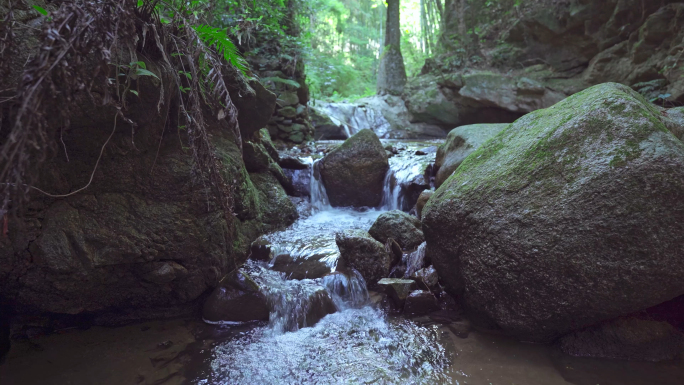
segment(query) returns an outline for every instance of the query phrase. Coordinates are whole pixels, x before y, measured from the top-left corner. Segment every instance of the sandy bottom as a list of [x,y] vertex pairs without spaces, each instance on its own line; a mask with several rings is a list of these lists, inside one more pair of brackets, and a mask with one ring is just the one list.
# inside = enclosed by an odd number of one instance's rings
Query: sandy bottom
[[[15,341],[0,370],[0,384],[5,385],[101,385],[154,384],[159,385],[192,384],[196,374],[204,371],[210,360],[212,347],[248,328],[244,326],[233,328],[208,326],[194,319],[151,322],[116,328],[93,327],[87,330],[74,330],[24,341]],[[440,342],[451,356],[450,376],[453,384],[471,385],[684,385],[684,365],[682,361],[658,364],[637,362],[576,358],[564,355],[552,347],[520,343],[504,337],[472,332],[465,338],[458,337],[447,324],[438,328],[441,332]]]

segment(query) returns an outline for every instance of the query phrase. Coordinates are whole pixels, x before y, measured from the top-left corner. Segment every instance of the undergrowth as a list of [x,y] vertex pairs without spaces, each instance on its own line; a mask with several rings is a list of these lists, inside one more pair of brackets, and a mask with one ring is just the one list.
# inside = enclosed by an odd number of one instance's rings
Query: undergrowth
[[[218,199],[231,228],[233,223],[233,190],[222,175],[220,161],[215,155],[207,130],[206,110],[227,121],[240,148],[242,143],[237,120],[237,112],[227,88],[238,89],[242,94],[251,92],[243,74],[247,69],[233,44],[217,30],[202,24],[182,9],[176,9],[171,20],[162,20],[160,13],[167,4],[156,0],[105,0],[97,1],[74,0],[62,2],[43,22],[38,53],[26,64],[17,91],[8,133],[1,140],[0,157],[1,211],[11,209],[16,212],[32,190],[57,198],[75,194],[90,185],[100,159],[94,166],[90,181],[86,186],[63,195],[49,193],[35,188],[37,170],[54,152],[60,131],[69,126],[69,120],[78,100],[82,100],[84,95],[94,103],[93,90],[97,90],[103,108],[112,111],[114,126],[111,137],[116,129],[116,121],[126,122],[134,128],[136,123],[127,117],[129,102],[138,91],[131,88],[133,78],[152,75],[160,80],[160,97],[156,112],[161,116],[164,92],[175,92],[180,108],[178,125],[186,130],[193,159],[192,178],[207,191],[208,200]],[[11,12],[0,25],[0,58],[12,47]],[[166,77],[147,70],[143,57],[158,57]],[[55,118],[54,99],[60,100],[59,117]],[[99,152],[101,156],[109,139]]]

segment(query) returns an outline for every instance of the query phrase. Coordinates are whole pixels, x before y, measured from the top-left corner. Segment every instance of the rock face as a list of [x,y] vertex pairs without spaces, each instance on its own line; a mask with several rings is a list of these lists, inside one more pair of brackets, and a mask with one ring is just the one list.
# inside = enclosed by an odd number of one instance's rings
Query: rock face
[[[216,196],[206,189],[193,167],[193,156],[181,148],[188,141],[185,133],[164,134],[165,116],[174,114],[169,107],[178,103],[175,93],[163,92],[148,78],[139,82],[140,98],[130,102],[125,115],[137,124],[133,146],[130,132],[118,127],[105,151],[91,185],[80,193],[59,200],[33,195],[23,217],[9,221],[9,238],[0,237],[0,297],[13,305],[16,312],[77,314],[88,313],[104,324],[188,314],[198,308],[202,294],[216,287],[223,276],[246,258],[249,244],[261,234],[292,223],[298,215],[280,183],[264,165],[270,163],[267,149],[255,139],[255,168],[248,172],[239,147],[239,140],[225,121],[209,114],[205,115],[208,133],[219,172],[231,187],[232,212],[225,212]],[[63,140],[69,152],[69,163],[61,156],[48,160],[42,167],[39,187],[54,194],[64,194],[86,185],[100,150],[110,134],[113,115],[101,109],[92,109],[82,116],[73,114],[71,128],[64,131]],[[269,115],[276,98],[263,89],[262,102],[272,104],[253,107]],[[157,72],[167,85],[172,83],[172,75],[159,69],[161,65],[148,60],[147,67]],[[242,135],[255,134],[260,123],[244,123]],[[241,117],[249,115],[253,109],[245,108],[235,99]]]
[[328,197],[332,206],[374,207],[379,205],[382,199],[383,183],[386,173],[389,167],[387,156],[383,147],[377,136],[370,130],[365,129],[359,132],[347,140],[340,146],[328,154],[321,162],[320,171],[322,179],[327,191]]
[[379,289],[389,296],[396,308],[401,309],[403,308],[407,298],[415,288],[415,282],[409,279],[389,278],[383,278],[378,283]]
[[404,310],[405,314],[416,316],[428,314],[440,309],[438,301],[431,292],[422,290],[415,290],[409,294],[405,301]]
[[684,293],[681,283],[684,276],[682,227],[684,220],[684,145],[665,128],[661,111],[626,86],[610,83],[590,88],[548,109],[531,113],[515,122],[468,157],[449,180],[438,189],[423,210],[423,229],[432,261],[440,276],[453,293],[458,293],[467,309],[479,320],[525,340],[548,341],[576,329],[654,306]]
[[[427,60],[421,75],[409,80],[403,95],[406,104],[415,121],[444,125],[448,127],[477,123],[508,123],[525,113],[549,107],[568,96],[600,83],[616,82],[631,86],[650,100],[662,105],[678,105],[684,102],[684,79],[678,65],[680,44],[684,35],[684,4],[679,1],[646,2],[638,0],[573,1],[541,0],[521,2],[500,2],[494,7],[488,2],[473,2],[461,13],[460,0],[445,0],[441,43],[446,49],[444,54]],[[480,30],[477,39],[462,40],[461,19],[469,28]]]
[[384,245],[374,239],[366,232],[359,230],[346,230],[336,235],[336,242],[340,252],[340,260],[345,267],[356,269],[362,276],[369,288],[373,288],[379,280],[389,275],[393,258],[385,249]]
[[445,143],[439,147],[435,162],[435,166],[437,170],[435,182],[436,187],[441,186],[444,182],[458,167],[468,156],[488,140],[503,130],[509,124],[476,124],[456,128],[447,135],[447,139]]
[[369,231],[370,235],[377,240],[384,243],[391,238],[395,240],[403,250],[409,250],[414,249],[422,243],[424,239],[420,221],[416,218],[400,210],[394,210],[381,214],[373,224]]
[[633,318],[622,318],[569,334],[560,339],[559,344],[562,351],[575,356],[633,360],[644,361],[667,361],[676,359],[684,350],[684,335],[667,323]]
[[205,302],[203,309],[203,319],[209,322],[245,322],[257,320],[269,320],[269,309],[266,298],[263,294],[259,292],[259,287],[247,274],[239,270],[234,270],[224,278],[221,285],[215,289]]

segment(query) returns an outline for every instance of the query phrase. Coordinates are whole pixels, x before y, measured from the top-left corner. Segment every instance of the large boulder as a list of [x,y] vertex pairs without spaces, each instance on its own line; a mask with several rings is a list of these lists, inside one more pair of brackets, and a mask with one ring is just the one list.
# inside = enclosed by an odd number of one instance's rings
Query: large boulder
[[405,250],[416,249],[424,240],[424,236],[421,227],[421,222],[415,217],[399,210],[394,210],[383,213],[379,216],[370,228],[369,233],[375,239],[383,243],[387,242],[388,239],[392,238]]
[[327,191],[328,197],[332,206],[375,207],[381,203],[383,188],[383,182],[389,166],[386,153],[379,139],[373,131],[365,129],[354,135],[337,148],[329,153],[321,162],[320,172]]
[[548,109],[536,111],[521,118],[469,156],[428,202],[423,211],[423,229],[434,266],[452,292],[459,294],[465,306],[477,320],[526,340],[548,341],[576,329],[654,306],[684,293],[684,252],[681,247],[684,234],[684,145],[666,129],[660,110],[626,86],[609,83],[590,88]]
[[462,126],[454,129],[448,134],[446,142],[438,148],[435,165],[438,170],[436,174],[435,182],[435,186],[438,187],[455,171],[466,158],[488,140],[503,130],[509,124],[476,124],[472,125]]
[[380,279],[389,276],[393,258],[385,248],[383,244],[373,239],[368,233],[361,230],[346,230],[336,235],[336,242],[340,252],[340,262],[348,268],[355,268],[362,276],[369,288],[373,288]]

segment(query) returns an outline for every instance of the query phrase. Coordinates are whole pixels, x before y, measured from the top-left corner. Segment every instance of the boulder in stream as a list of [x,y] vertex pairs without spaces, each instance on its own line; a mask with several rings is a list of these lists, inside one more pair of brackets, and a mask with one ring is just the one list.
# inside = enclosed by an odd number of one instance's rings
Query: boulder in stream
[[367,232],[360,230],[346,230],[336,234],[336,242],[340,252],[340,260],[346,268],[355,268],[363,277],[369,288],[374,288],[379,280],[390,275],[393,258],[386,250],[384,245],[371,237]]
[[377,207],[381,202],[383,190],[383,184],[389,165],[386,153],[379,139],[373,131],[365,129],[354,135],[337,148],[332,151],[321,161],[320,172],[331,205],[335,207],[345,206],[362,207]]
[[438,148],[435,165],[438,170],[436,175],[435,184],[436,187],[441,186],[466,158],[488,140],[503,130],[509,124],[476,124],[459,127],[454,129],[447,135],[446,142]]
[[421,192],[416,203],[416,212],[419,220],[420,219],[422,218],[422,211],[425,205],[430,198],[434,193],[434,191],[430,190],[426,190],[422,192]]
[[478,323],[491,326],[528,341],[550,341],[574,330],[645,309],[684,294],[684,252],[681,246],[684,242],[684,144],[667,130],[660,110],[628,87],[613,82],[590,88],[547,109],[533,112],[519,119],[468,157],[457,170],[435,193],[423,210],[423,225],[430,257],[442,280],[451,292],[458,295],[465,308]]
[[393,210],[381,214],[373,224],[369,231],[370,235],[377,240],[381,242],[387,242],[388,239],[392,238],[405,250],[414,249],[424,241],[424,237],[421,228],[421,222],[415,217],[399,210]]

